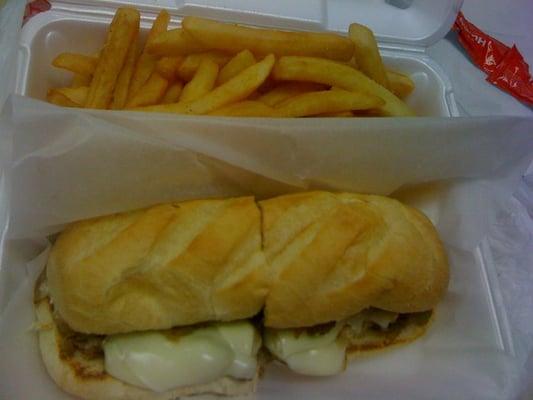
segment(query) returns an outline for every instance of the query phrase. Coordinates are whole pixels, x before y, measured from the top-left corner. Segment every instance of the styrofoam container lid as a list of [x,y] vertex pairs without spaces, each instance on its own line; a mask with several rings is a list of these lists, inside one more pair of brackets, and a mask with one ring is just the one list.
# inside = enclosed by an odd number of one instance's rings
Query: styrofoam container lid
[[103,7],[117,7],[127,5],[134,5],[152,9],[164,8],[177,14],[210,17],[221,20],[284,28],[310,30],[346,31],[350,23],[357,22],[370,26],[381,43],[418,47],[426,47],[441,39],[450,29],[464,0],[121,0],[120,0],[65,0],[61,2],[94,8]]

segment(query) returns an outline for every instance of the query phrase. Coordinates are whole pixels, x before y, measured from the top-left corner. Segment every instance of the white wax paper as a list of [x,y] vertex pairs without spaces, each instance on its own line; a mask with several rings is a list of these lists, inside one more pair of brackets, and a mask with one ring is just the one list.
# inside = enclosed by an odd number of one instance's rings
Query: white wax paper
[[278,366],[270,365],[258,388],[258,399],[345,399],[511,399],[518,394],[525,376],[524,365],[533,345],[533,299],[531,197],[533,174],[526,172],[533,155],[533,120],[514,118],[436,119],[315,119],[293,120],[227,119],[70,110],[19,97],[12,97],[4,113],[2,145],[13,149],[12,160],[0,159],[9,205],[0,201],[10,220],[0,273],[0,399],[66,399],[44,372],[31,326],[33,319],[31,299],[34,280],[46,261],[47,236],[71,221],[166,201],[212,196],[255,194],[260,198],[297,190],[324,189],[391,194],[423,210],[434,221],[446,246],[451,262],[451,280],[448,294],[437,310],[436,320],[426,336],[410,345],[362,357],[351,363],[344,375],[323,379],[301,378]]

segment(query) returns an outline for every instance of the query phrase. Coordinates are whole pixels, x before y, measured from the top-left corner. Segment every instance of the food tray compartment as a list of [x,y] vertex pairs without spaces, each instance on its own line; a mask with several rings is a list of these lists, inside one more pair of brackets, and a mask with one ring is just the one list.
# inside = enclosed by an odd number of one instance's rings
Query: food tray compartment
[[[67,51],[88,54],[96,54],[103,45],[112,14],[106,12],[98,13],[75,9],[70,11],[62,10],[53,10],[36,16],[27,23],[22,31],[20,55],[16,89],[16,93],[40,99],[45,99],[47,90],[53,87],[67,86],[70,74],[52,66],[51,62],[59,53]],[[405,100],[419,116],[457,116],[458,112],[449,80],[438,65],[421,51],[403,48],[382,50],[385,65],[411,76],[416,85],[414,92]],[[155,11],[141,9],[143,18],[142,28],[146,33],[155,15]],[[173,21],[174,26],[179,25],[179,17],[174,16]]]

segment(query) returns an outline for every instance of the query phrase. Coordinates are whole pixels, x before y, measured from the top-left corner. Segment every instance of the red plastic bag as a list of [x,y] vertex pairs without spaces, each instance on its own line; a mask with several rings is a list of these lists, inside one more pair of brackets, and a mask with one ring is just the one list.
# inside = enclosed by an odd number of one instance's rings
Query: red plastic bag
[[460,11],[455,22],[453,29],[458,32],[458,39],[461,44],[467,51],[471,57],[474,63],[488,75],[487,81],[491,83],[529,105],[533,105],[533,81],[529,72],[529,67],[516,47],[510,48],[504,44],[488,35],[482,31],[466,19]]

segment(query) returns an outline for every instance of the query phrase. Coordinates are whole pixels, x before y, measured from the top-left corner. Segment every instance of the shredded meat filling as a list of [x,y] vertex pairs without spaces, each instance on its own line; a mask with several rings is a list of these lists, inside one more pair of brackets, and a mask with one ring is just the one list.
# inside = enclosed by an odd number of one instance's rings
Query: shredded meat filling
[[348,325],[341,330],[340,337],[350,344],[348,347],[348,352],[380,349],[392,345],[411,341],[422,335],[432,315],[432,311],[425,312],[401,314],[391,323],[385,329],[377,323],[369,320],[364,322],[361,330],[354,330]]
[[77,353],[79,354],[88,360],[91,360],[104,357],[102,343],[105,337],[100,335],[91,335],[78,333],[72,330],[68,325],[58,318],[54,318],[60,335],[60,356],[64,359],[73,357]]

